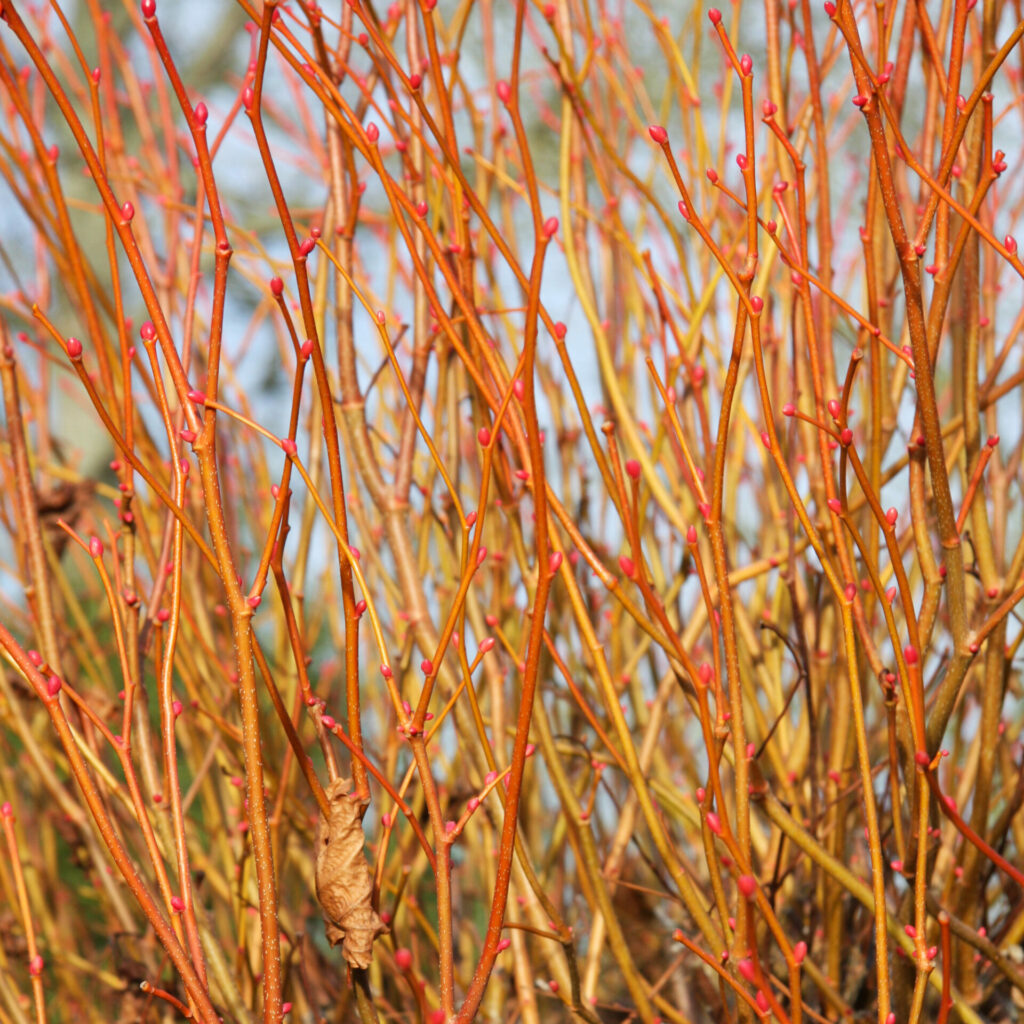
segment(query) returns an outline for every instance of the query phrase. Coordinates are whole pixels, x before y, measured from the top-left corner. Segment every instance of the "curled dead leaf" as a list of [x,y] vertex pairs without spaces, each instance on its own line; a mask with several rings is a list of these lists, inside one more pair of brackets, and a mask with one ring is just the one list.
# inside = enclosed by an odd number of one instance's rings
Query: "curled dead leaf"
[[329,816],[320,815],[315,836],[315,875],[317,896],[324,913],[327,937],[332,946],[342,941],[342,955],[351,966],[365,969],[371,964],[373,941],[388,929],[371,904],[372,880],[365,854],[360,804],[348,796],[351,785],[349,780],[337,778],[327,786],[326,793],[330,809]]

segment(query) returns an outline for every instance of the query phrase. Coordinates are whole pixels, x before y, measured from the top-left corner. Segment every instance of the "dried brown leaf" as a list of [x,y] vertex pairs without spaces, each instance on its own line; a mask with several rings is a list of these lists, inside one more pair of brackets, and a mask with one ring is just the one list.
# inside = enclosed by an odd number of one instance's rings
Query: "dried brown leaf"
[[372,879],[365,855],[360,803],[349,797],[350,781],[339,778],[329,784],[326,791],[330,809],[329,818],[321,814],[318,822],[315,841],[316,856],[315,871],[317,896],[324,913],[327,937],[332,946],[342,941],[342,955],[351,966],[359,968],[370,967],[374,939],[388,929],[371,905]]

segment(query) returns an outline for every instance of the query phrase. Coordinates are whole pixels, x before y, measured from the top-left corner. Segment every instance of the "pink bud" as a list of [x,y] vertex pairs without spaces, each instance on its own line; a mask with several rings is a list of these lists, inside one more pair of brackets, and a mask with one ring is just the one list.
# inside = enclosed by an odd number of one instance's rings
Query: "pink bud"
[[791,403],[786,403],[782,408],[783,414],[788,417],[792,417],[796,411],[796,407]]
[[171,706],[172,712],[175,717],[180,716],[183,710],[183,706],[181,700],[173,700]]
[[433,662],[429,659],[424,659],[421,663],[420,667],[423,674],[428,676],[432,674],[434,669]]
[[29,961],[29,972],[32,977],[38,977],[42,972],[44,968],[44,961],[41,955],[37,954]]
[[886,521],[891,526],[895,526],[898,518],[898,510],[894,507],[890,507],[885,514]]
[[330,715],[325,714],[320,717],[325,729],[332,732],[336,725],[335,719]]
[[73,337],[69,337],[66,342],[66,350],[69,357],[73,360],[78,360],[82,357],[83,347],[79,339]]
[[708,15],[709,19],[714,26],[718,26],[722,20],[722,13],[717,9],[713,8],[709,10]]
[[549,560],[549,570],[552,574],[557,572],[561,565],[563,560],[563,556],[561,552],[556,551],[551,553]]
[[706,820],[709,828],[714,835],[721,835],[722,829],[720,818],[714,811],[708,811],[706,815]]
[[805,959],[807,952],[807,945],[805,941],[801,940],[793,946],[793,956],[794,960],[797,964],[801,964]]
[[750,297],[750,305],[752,310],[755,314],[759,314],[762,310],[764,305],[763,300],[760,296],[755,296]]
[[740,959],[736,964],[737,970],[746,981],[753,983],[756,977],[756,972],[754,964],[752,960],[748,958]]
[[639,479],[641,472],[641,468],[640,464],[637,460],[631,459],[626,461],[625,468],[628,475],[633,479]]
[[504,104],[508,104],[511,97],[511,89],[509,84],[506,80],[501,80],[496,83],[495,90],[498,99]]
[[749,76],[752,71],[752,59],[749,54],[743,54],[740,59],[740,67],[741,73],[745,76]]
[[503,951],[511,946],[511,942],[508,938],[504,938],[499,941],[497,948],[499,952]]
[[1017,250],[1017,243],[1013,235],[1007,235],[1004,240],[1004,245],[1010,255],[1014,255]]
[[558,217],[551,217],[544,221],[542,228],[544,236],[549,239],[557,233],[559,225]]
[[479,650],[481,654],[485,654],[494,648],[496,642],[493,637],[486,637],[480,642]]
[[286,455],[293,456],[297,454],[297,446],[295,441],[290,438],[282,438],[279,443]]
[[129,222],[133,219],[135,212],[133,204],[129,201],[125,201],[121,208],[121,214],[122,218],[125,222]]
[[62,683],[60,679],[57,675],[50,675],[46,683],[46,692],[51,697],[55,697],[62,690]]
[[697,543],[697,533],[695,528],[692,524],[687,527],[686,538],[688,544],[693,545]]
[[379,130],[374,122],[370,122],[365,129],[365,133],[368,140],[371,144],[376,144],[379,138]]
[[409,949],[402,947],[395,951],[394,955],[396,966],[403,972],[410,970],[412,963],[412,955]]
[[840,500],[836,498],[831,498],[827,500],[827,504],[830,510],[837,514],[841,513],[842,506]]
[[636,569],[635,564],[629,556],[623,555],[619,557],[619,565],[624,575],[631,578],[634,576]]
[[491,441],[491,434],[490,430],[483,426],[478,432],[477,438],[480,445],[485,447],[489,445]]
[[92,558],[97,559],[102,557],[104,550],[104,545],[100,538],[94,536],[90,538],[89,545],[89,551]]
[[284,286],[283,280],[279,277],[274,276],[270,279],[269,286],[272,293],[275,297],[279,297],[283,294]]
[[196,124],[200,128],[205,127],[208,117],[208,109],[204,102],[200,101],[195,105],[193,113]]
[[651,138],[656,144],[661,145],[666,144],[668,137],[667,129],[659,125],[651,125],[648,130]]
[[156,12],[156,4],[155,0],[142,0],[141,7],[141,12],[144,18],[149,19],[154,17]]
[[913,939],[917,937],[917,932],[915,926],[911,924],[906,924],[904,930],[907,936]]
[[916,665],[919,659],[919,654],[916,648],[912,645],[907,645],[904,650],[904,657],[907,665]]
[[757,881],[753,876],[745,874],[740,876],[737,881],[738,888],[745,898],[749,899],[752,898],[757,889]]
[[0,807],[0,817],[7,818],[13,818],[13,813],[12,806],[9,801],[5,801]]

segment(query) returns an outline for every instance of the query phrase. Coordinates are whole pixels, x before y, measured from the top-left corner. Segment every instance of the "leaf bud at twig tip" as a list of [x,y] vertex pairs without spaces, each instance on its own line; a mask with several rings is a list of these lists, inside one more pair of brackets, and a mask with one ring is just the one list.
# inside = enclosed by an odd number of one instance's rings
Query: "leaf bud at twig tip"
[[155,17],[156,11],[156,4],[155,0],[142,0],[141,7],[141,11],[143,18],[148,19]]
[[80,340],[73,337],[69,337],[66,342],[66,350],[69,357],[76,361],[82,358],[83,347]]
[[651,138],[656,144],[661,145],[666,144],[668,137],[667,130],[662,126],[653,124],[649,126],[648,131]]
[[89,551],[92,558],[97,559],[102,557],[104,550],[104,546],[102,540],[96,536],[92,536],[89,541]]

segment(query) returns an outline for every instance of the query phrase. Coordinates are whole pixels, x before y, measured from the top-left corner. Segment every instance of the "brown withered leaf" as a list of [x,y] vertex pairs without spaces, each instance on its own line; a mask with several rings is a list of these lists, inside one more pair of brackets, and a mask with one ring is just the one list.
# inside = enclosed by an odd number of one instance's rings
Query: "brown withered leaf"
[[350,781],[338,777],[326,787],[326,793],[330,809],[329,818],[321,814],[317,825],[315,841],[316,858],[315,863],[316,893],[324,913],[327,937],[332,946],[342,941],[342,955],[352,967],[367,968],[371,964],[373,941],[388,929],[371,905],[372,881],[369,866],[365,856],[360,804],[349,797]]

